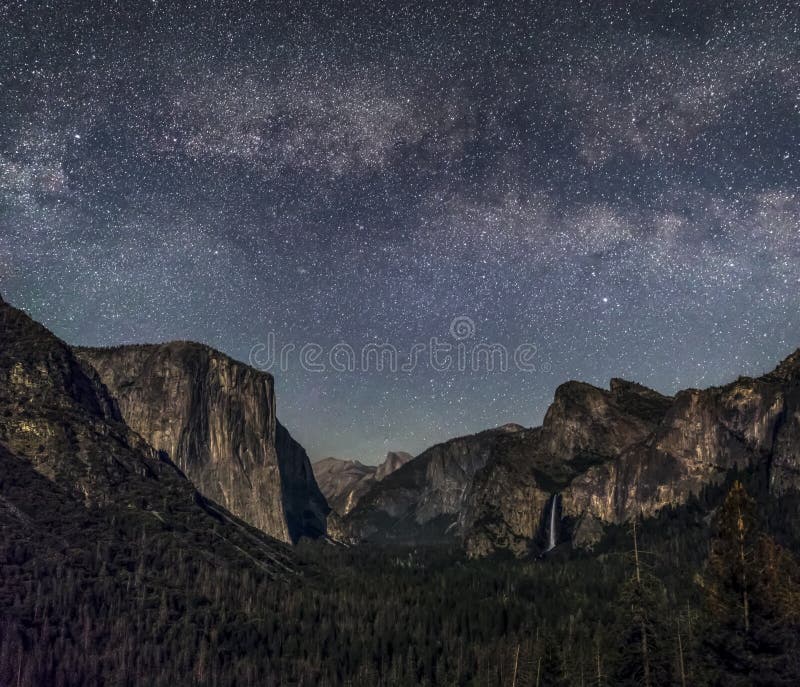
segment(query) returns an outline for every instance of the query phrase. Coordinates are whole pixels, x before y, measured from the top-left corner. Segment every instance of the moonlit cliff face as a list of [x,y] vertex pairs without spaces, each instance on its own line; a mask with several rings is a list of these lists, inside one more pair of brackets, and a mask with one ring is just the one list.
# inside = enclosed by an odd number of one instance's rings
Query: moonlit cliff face
[[73,555],[85,565],[91,554],[81,557],[82,546],[92,550],[139,545],[146,549],[169,552],[170,562],[182,561],[184,556],[213,561],[216,567],[253,565],[273,578],[293,577],[297,572],[289,548],[236,518],[229,511],[200,494],[179,469],[124,422],[117,403],[95,372],[79,361],[70,348],[45,328],[0,299],[0,460],[3,466],[0,512],[9,533],[51,548],[46,559],[62,561]]
[[732,477],[735,471],[756,471],[767,476],[771,493],[776,496],[800,490],[800,350],[769,373],[757,378],[741,377],[728,385],[700,390],[689,388],[670,398],[633,382],[613,378],[607,390],[578,381],[561,384],[541,426],[530,429],[512,425],[454,439],[432,447],[360,496],[357,507],[336,521],[335,536],[349,541],[462,542],[468,555],[476,558],[507,550],[518,556],[542,553],[549,544],[550,515],[558,525],[557,542],[590,548],[601,539],[607,526],[626,523],[637,517],[652,517],[667,506],[679,507]]
[[[769,476],[770,491],[776,495],[800,489],[800,350],[788,358],[773,372],[758,378],[741,378],[723,387],[683,391],[669,399],[636,385],[613,380],[610,392],[585,385],[573,385],[570,402],[564,404],[564,388],[547,414],[544,426],[517,455],[497,455],[473,481],[462,520],[462,533],[469,553],[477,557],[505,548],[521,555],[536,548],[536,537],[541,535],[546,505],[552,494],[559,494],[559,517],[569,524],[570,533],[566,536],[579,546],[590,546],[602,536],[603,525],[622,523],[639,516],[650,517],[666,506],[681,506],[705,487],[722,483],[732,470],[761,469]],[[581,412],[563,412],[570,406]]]
[[157,346],[138,346],[109,349],[78,349],[77,354],[100,378],[117,401],[124,420],[156,449],[164,451],[204,494],[254,526],[280,540],[293,543],[302,535],[317,536],[325,532],[326,502],[316,486],[307,455],[277,421],[272,377],[241,364],[214,350],[198,344],[179,342]]

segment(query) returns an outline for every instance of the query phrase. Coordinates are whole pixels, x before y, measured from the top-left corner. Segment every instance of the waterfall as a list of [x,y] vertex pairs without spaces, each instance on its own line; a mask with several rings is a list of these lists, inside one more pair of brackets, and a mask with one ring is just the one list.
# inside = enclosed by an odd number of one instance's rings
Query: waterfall
[[551,501],[550,516],[549,524],[548,543],[547,552],[555,548],[557,541],[557,534],[556,530],[557,526],[557,516],[558,494],[554,494]]

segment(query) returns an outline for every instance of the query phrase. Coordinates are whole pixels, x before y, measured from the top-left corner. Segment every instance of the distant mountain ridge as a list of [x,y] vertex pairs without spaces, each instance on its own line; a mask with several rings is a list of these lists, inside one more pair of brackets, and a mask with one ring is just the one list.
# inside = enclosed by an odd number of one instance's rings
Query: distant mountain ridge
[[542,552],[549,546],[551,521],[558,527],[556,542],[590,547],[601,538],[607,525],[623,523],[637,515],[651,516],[667,506],[679,506],[706,487],[721,483],[732,470],[765,469],[773,492],[800,491],[800,349],[780,363],[775,370],[757,378],[742,377],[728,385],[702,390],[688,389],[670,397],[633,382],[613,378],[607,390],[573,380],[560,386],[540,428],[499,428],[451,440],[428,449],[362,496],[357,506],[337,524],[341,535],[353,541],[393,541],[411,543],[445,540],[460,541],[472,558],[506,550],[518,556]]
[[519,425],[509,424],[465,437],[459,437],[433,446],[405,464],[382,481],[374,484],[338,525],[339,535],[353,541],[368,541],[375,540],[411,543],[423,540],[438,540],[450,533],[459,516],[466,491],[474,475],[490,458],[497,443],[526,430]]
[[[112,509],[196,531],[205,543],[212,521],[223,524],[223,538],[244,539],[233,547],[253,559],[249,546],[265,553],[277,570],[292,566],[274,540],[257,535],[245,522],[285,543],[326,534],[345,542],[460,543],[472,558],[506,551],[518,556],[538,555],[564,543],[589,548],[602,539],[607,527],[682,505],[739,471],[760,471],[775,496],[800,491],[800,348],[761,377],[741,377],[729,384],[667,396],[628,380],[612,379],[607,390],[573,380],[558,387],[540,428],[509,424],[434,445],[414,458],[402,452],[390,452],[381,467],[330,458],[311,466],[306,453],[276,419],[273,378],[201,344],[184,342],[103,349],[72,348],[0,298],[0,444],[10,471],[43,490],[40,474],[82,508]],[[2,496],[0,515],[22,521],[30,517],[25,505]],[[324,490],[336,512],[330,513]]]
[[329,505],[339,516],[344,516],[356,506],[361,496],[365,493],[377,482],[381,481],[414,458],[411,454],[400,451],[390,451],[383,462],[376,466],[366,465],[357,460],[347,460],[331,457],[323,459],[312,465],[317,482]]

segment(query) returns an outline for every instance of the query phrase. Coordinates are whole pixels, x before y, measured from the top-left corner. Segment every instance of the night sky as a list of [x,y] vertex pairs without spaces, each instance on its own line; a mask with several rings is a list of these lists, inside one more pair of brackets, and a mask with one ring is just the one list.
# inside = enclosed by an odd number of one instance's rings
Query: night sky
[[312,454],[380,460],[388,449],[415,452],[446,438],[511,421],[539,424],[556,386],[571,377],[605,386],[611,376],[624,376],[666,392],[763,372],[800,345],[800,12],[795,2],[416,2],[139,2],[59,2],[4,2],[0,8],[0,293],[71,343],[94,345],[188,339],[206,342],[242,360],[273,331],[277,345],[389,342],[402,352],[433,336],[452,342],[451,320],[468,316],[476,327],[468,343],[536,344],[535,371],[436,371],[424,363],[411,372],[275,370],[279,417]]

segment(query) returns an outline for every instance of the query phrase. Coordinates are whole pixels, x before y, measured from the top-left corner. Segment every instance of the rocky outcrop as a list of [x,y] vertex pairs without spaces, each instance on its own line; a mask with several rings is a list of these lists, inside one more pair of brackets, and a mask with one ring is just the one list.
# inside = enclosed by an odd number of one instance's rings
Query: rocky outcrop
[[342,517],[355,507],[361,497],[370,490],[375,483],[381,481],[413,458],[410,454],[403,452],[389,452],[384,462],[377,466],[365,465],[356,460],[344,460],[331,457],[323,459],[313,465],[315,478],[330,507]]
[[376,467],[375,476],[376,481],[381,481],[414,458],[412,455],[406,452],[398,451],[389,451],[383,462]]
[[772,489],[777,492],[798,487],[797,470],[800,465],[800,433],[796,423],[798,387],[769,376],[759,379],[742,378],[727,386],[700,391],[690,390],[679,393],[671,410],[647,442],[622,452],[616,461],[594,469],[574,480],[564,498],[565,513],[579,518],[579,526],[593,519],[606,523],[622,522],[637,514],[651,515],[665,506],[684,503],[690,495],[699,493],[704,486],[721,482],[729,471],[762,465],[769,470]]
[[800,489],[800,351],[786,359],[775,371],[760,378],[741,378],[723,387],[682,391],[672,399],[628,382],[612,380],[610,391],[572,382],[561,386],[539,432],[531,435],[527,448],[515,456],[495,455],[474,479],[460,527],[468,553],[479,557],[504,548],[519,555],[541,548],[545,504],[554,493],[560,494],[560,517],[568,523],[573,543],[591,546],[602,534],[605,524],[622,523],[637,515],[651,516],[664,507],[680,505],[707,486],[721,483],[731,470],[763,467],[769,472],[770,488],[776,493]]
[[374,483],[375,467],[362,464],[357,460],[345,460],[332,457],[328,457],[317,462],[312,465],[317,482],[329,505],[333,511],[340,515],[344,515],[352,509],[359,499],[370,487]]
[[[220,565],[252,565],[277,577],[294,571],[291,553],[285,545],[248,526],[221,506],[203,497],[164,453],[155,449],[125,423],[118,405],[94,370],[82,364],[64,342],[22,312],[0,301],[0,461],[4,466],[0,480],[1,515],[29,528],[67,512],[74,521],[62,524],[79,533],[87,523],[93,523],[121,547],[150,536],[158,541],[163,555],[211,560],[219,556]],[[69,556],[69,549],[62,541],[60,553]]]
[[430,448],[373,486],[359,501],[357,506],[344,517],[340,525],[351,540],[359,541],[370,540],[416,541],[443,538],[454,534],[454,526],[463,506],[465,495],[475,473],[485,465],[497,445],[521,431],[517,425],[508,425],[474,435],[456,438]]
[[296,541],[302,536],[315,538],[326,534],[326,517],[330,509],[315,479],[312,466],[306,450],[296,441],[282,424],[276,420],[275,445],[280,475],[285,516],[291,540]]
[[529,459],[531,446],[535,444],[541,433],[539,429],[533,429],[520,436],[515,437],[515,441],[493,456],[492,464],[476,474],[465,498],[458,522],[459,534],[463,533],[464,545],[468,555],[479,558],[499,551],[509,551],[520,557],[531,551],[538,541],[539,547],[542,551],[546,540],[545,526],[547,505],[551,497],[550,485],[545,484],[546,480]]
[[[459,527],[469,556],[484,556],[499,550],[509,550],[517,555],[543,550],[546,543],[546,507],[554,494],[562,492],[576,477],[606,463],[628,447],[644,440],[658,425],[671,406],[673,400],[638,384],[613,379],[609,391],[579,382],[567,382],[556,390],[554,401],[547,412],[541,427],[514,435],[514,441],[493,454],[485,469],[475,475],[459,521]],[[564,509],[563,497],[559,502]]]
[[302,535],[317,536],[325,532],[326,503],[316,484],[307,454],[276,419],[273,378],[204,345],[186,342],[174,342],[160,345],[139,345],[100,349],[79,348],[74,350],[89,374],[96,373],[118,404],[121,417],[152,446],[168,455],[205,496],[219,503],[236,515],[269,535],[286,542],[296,542]]

